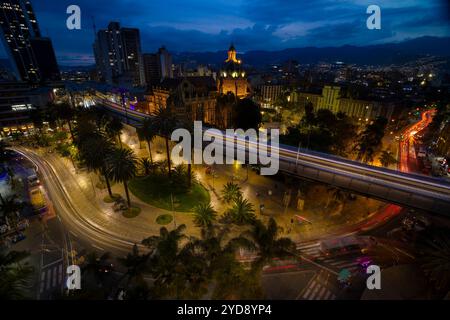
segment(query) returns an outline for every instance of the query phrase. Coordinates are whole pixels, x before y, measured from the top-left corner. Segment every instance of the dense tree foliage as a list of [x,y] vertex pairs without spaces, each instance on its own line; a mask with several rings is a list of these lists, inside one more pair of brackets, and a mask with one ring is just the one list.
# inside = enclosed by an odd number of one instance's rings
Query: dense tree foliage
[[313,149],[312,150],[345,156],[349,150],[349,146],[356,134],[356,127],[348,116],[343,113],[334,114],[329,109],[320,109],[315,113],[310,105],[305,106],[305,113],[299,125],[288,128],[288,133],[280,137],[281,143],[296,146],[300,145],[303,148]]

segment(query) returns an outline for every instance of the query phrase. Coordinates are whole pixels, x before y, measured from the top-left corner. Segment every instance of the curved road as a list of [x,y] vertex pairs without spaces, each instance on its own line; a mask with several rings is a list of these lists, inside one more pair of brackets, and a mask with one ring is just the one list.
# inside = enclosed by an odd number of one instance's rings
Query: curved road
[[[134,244],[149,236],[149,229],[144,225],[136,224],[129,220],[119,219],[118,214],[109,209],[101,208],[84,193],[73,176],[60,161],[52,161],[53,155],[48,155],[44,157],[33,150],[21,147],[13,147],[12,149],[26,157],[36,165],[44,183],[52,204],[65,226],[72,235],[99,250],[103,250],[122,255],[128,252]],[[340,234],[351,234],[372,229],[400,213],[401,208],[395,205],[388,205],[385,209],[370,218],[356,225],[342,229]],[[421,121],[411,127],[411,130],[406,130],[405,134],[409,136],[417,128],[423,129],[430,122],[429,112],[425,112]],[[401,152],[400,165],[401,171],[406,171],[408,167],[407,159]],[[333,236],[337,236],[336,232]]]
[[118,225],[113,217],[109,217],[103,210],[98,207],[82,192],[71,174],[67,172],[67,167],[62,167],[56,168],[49,161],[32,150],[20,147],[13,147],[12,149],[26,157],[36,165],[38,169],[38,174],[41,176],[52,205],[65,226],[72,235],[86,242],[94,248],[107,251],[121,255],[130,251],[131,247],[136,243],[140,243],[140,241],[148,235],[144,230],[135,230],[131,233],[124,233],[123,230],[126,225]]

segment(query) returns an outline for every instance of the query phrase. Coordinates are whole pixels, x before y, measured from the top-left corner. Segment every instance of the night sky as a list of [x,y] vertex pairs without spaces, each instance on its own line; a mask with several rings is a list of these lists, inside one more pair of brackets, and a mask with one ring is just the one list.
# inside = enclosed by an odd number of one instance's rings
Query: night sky
[[[141,38],[144,51],[152,52],[163,44],[171,51],[214,51],[227,49],[230,42],[234,42],[238,51],[261,49],[274,50],[292,47],[317,46],[364,45],[398,41],[427,35],[434,36],[450,36],[448,15],[449,7],[446,1],[438,0],[407,1],[401,0],[356,0],[350,1],[328,0],[309,1],[295,0],[110,0],[34,0],[33,3],[42,33],[52,38],[59,63],[66,65],[80,65],[93,63],[92,45],[94,36],[93,27],[93,18],[98,29],[106,27],[109,21],[119,21],[123,26],[136,27],[141,30]],[[66,8],[72,4],[80,5],[82,14],[82,30],[67,30],[66,25]],[[366,7],[371,4],[378,4],[381,8],[382,30],[367,30],[366,25]]]

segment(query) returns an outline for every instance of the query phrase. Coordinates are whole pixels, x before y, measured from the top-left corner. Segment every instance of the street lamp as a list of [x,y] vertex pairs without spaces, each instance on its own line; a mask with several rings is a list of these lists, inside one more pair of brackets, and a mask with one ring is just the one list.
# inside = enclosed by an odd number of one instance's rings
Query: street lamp
[[296,162],[295,170],[297,171],[298,166],[299,154],[301,146],[301,142],[300,140],[298,147],[297,153]]

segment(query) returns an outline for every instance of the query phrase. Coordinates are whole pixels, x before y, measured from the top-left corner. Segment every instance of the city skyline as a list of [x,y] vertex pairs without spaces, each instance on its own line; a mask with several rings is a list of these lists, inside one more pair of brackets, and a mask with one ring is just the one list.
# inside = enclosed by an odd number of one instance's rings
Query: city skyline
[[[243,52],[250,50],[266,50],[271,51],[289,48],[314,46],[318,47],[352,45],[360,46],[401,41],[428,35],[439,36],[450,36],[448,24],[448,6],[444,1],[416,2],[399,1],[394,5],[384,1],[378,3],[381,9],[382,21],[382,30],[367,30],[366,25],[366,9],[369,4],[364,1],[348,1],[338,6],[329,1],[319,1],[312,4],[301,2],[284,1],[282,4],[276,1],[227,2],[223,1],[206,2],[197,0],[188,6],[176,0],[162,2],[135,1],[133,7],[122,1],[114,1],[107,6],[100,2],[90,3],[82,0],[77,3],[81,9],[81,30],[68,30],[65,25],[67,17],[66,10],[71,1],[62,1],[57,3],[41,2],[33,2],[37,17],[41,24],[42,33],[53,40],[59,65],[89,65],[95,63],[92,45],[94,41],[94,20],[97,30],[103,28],[111,21],[117,21],[126,26],[139,28],[141,32],[143,52],[153,52],[163,45],[173,52],[187,51],[198,52],[223,50],[231,41]],[[4,49],[0,47],[0,57],[5,57]]]
[[0,59],[0,300],[77,301],[162,300],[154,310],[168,319],[230,318],[279,318],[282,310],[297,315],[310,301],[407,300],[450,300],[450,34],[447,25],[444,2],[419,0],[371,3],[361,0],[344,1],[319,0],[313,3],[269,0],[164,1],[118,0],[91,2],[0,0],[0,39],[9,60]]

